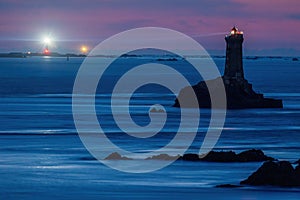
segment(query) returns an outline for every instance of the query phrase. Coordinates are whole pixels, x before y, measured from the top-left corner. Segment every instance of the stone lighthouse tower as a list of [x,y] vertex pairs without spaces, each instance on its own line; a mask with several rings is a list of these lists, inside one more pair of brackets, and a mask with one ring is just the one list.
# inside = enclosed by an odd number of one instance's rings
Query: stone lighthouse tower
[[[235,109],[258,108],[282,108],[283,106],[282,100],[279,99],[265,98],[263,94],[256,93],[253,89],[251,84],[244,78],[242,45],[244,40],[243,32],[239,31],[236,27],[233,27],[230,32],[230,34],[225,37],[226,43],[226,62],[225,66],[224,75],[215,79],[211,80],[201,81],[195,85],[186,87],[181,90],[178,96],[175,101],[174,106],[177,107],[181,107],[178,98],[185,102],[184,105],[186,107],[207,108],[211,108],[211,101],[207,84],[213,85],[215,91],[218,91],[223,88],[217,84],[221,78],[223,80],[226,95],[227,105],[227,109]],[[192,96],[192,92],[197,95],[197,102],[195,103],[190,100]]]
[[225,80],[229,81],[233,79],[237,80],[238,81],[243,81],[244,79],[243,63],[242,58],[243,54],[242,53],[242,44],[244,39],[243,36],[243,32],[237,31],[239,30],[235,27],[234,26],[231,30],[230,35],[225,36],[226,44],[226,62],[224,76]]

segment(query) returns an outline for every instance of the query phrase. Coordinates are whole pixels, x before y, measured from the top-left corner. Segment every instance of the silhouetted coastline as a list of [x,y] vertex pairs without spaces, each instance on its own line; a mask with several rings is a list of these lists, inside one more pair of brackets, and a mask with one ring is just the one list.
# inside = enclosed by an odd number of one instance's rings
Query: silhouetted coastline
[[41,56],[58,57],[86,57],[86,55],[82,54],[77,54],[69,53],[63,54],[55,52],[49,53],[50,54],[38,53],[30,53],[14,52],[10,52],[8,53],[0,53],[0,58],[23,58],[32,57]]

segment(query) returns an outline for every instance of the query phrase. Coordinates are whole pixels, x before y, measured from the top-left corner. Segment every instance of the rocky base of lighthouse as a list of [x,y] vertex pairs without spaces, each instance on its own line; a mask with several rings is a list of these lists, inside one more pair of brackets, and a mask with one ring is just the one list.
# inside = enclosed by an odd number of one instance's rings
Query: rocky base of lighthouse
[[[261,94],[256,93],[252,88],[252,84],[249,84],[246,79],[239,80],[235,79],[228,79],[223,76],[216,79],[206,81],[206,82],[202,81],[197,84],[193,86],[189,86],[182,89],[177,97],[173,106],[176,107],[181,107],[182,104],[187,108],[211,108],[211,101],[208,89],[206,83],[210,85],[214,86],[213,90],[219,90],[219,84],[213,84],[221,80],[217,80],[221,78],[224,84],[227,98],[227,109],[236,109],[259,108],[282,108],[283,106],[282,100],[266,98]],[[195,92],[198,101],[194,101],[190,98],[193,92]],[[178,99],[180,99],[181,105],[180,104]]]

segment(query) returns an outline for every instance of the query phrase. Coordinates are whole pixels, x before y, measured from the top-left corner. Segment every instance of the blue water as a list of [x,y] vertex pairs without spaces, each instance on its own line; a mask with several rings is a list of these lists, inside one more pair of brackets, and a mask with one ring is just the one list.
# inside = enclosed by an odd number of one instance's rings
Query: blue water
[[[300,199],[300,189],[295,189],[264,187],[249,187],[234,189],[216,189],[215,185],[227,183],[236,184],[247,177],[261,165],[261,163],[198,163],[178,161],[167,167],[155,172],[144,174],[133,174],[120,172],[109,168],[97,161],[82,159],[90,156],[78,136],[73,121],[71,99],[73,86],[76,74],[84,58],[71,58],[69,62],[64,58],[33,57],[24,59],[12,58],[0,58],[0,199],[96,199],[119,198],[140,199],[167,198],[180,199],[184,198],[205,199]],[[225,127],[214,150],[233,150],[237,152],[253,148],[261,149],[268,155],[283,160],[294,161],[300,159],[300,62],[293,61],[289,58],[262,58],[255,60],[244,60],[244,65],[246,77],[253,86],[255,90],[273,98],[283,99],[284,109],[264,109],[232,110],[227,112]],[[131,113],[135,121],[139,124],[147,124],[148,116],[147,111],[151,105],[159,103],[166,107],[171,125],[166,126],[159,135],[145,142],[137,141],[121,132],[114,124],[108,110],[110,100],[109,90],[111,85],[107,83],[107,87],[100,88],[96,97],[97,111],[102,110],[101,123],[106,127],[107,135],[117,144],[128,150],[138,152],[146,152],[164,146],[176,133],[178,120],[180,113],[179,109],[171,107],[176,96],[161,88],[149,93],[137,92],[131,102]],[[197,137],[188,151],[196,153],[199,149],[210,117],[209,111],[203,109]],[[189,77],[192,83],[196,83],[199,77],[185,66],[184,62],[180,60],[172,63],[168,62],[163,64],[173,65],[181,70],[183,74]],[[142,58],[125,58],[118,63],[119,67],[126,67],[128,63],[135,65],[140,63]],[[114,81],[118,74],[119,70],[111,70],[104,81]],[[215,61],[221,72],[224,68],[224,59],[216,57]],[[144,62],[151,62],[153,58],[145,58]]]

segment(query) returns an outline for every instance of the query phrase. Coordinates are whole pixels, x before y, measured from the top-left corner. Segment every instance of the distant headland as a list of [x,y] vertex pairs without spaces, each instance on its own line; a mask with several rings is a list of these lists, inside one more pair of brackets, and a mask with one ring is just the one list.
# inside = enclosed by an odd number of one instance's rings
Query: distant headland
[[11,52],[7,53],[0,53],[0,58],[24,58],[38,56],[42,56],[59,57],[86,57],[86,55],[82,54],[67,53],[63,54],[56,52],[46,53],[48,54],[42,53],[35,53],[29,52],[25,53],[21,52]]
[[[42,53],[34,52],[36,53],[28,52],[4,52],[0,53],[0,58],[23,58],[39,56],[58,57],[89,57],[89,55],[85,54],[67,53],[63,53],[53,52],[45,54],[46,53]],[[143,54],[122,54],[121,58],[153,58],[157,60],[158,61],[168,61],[175,62],[181,59],[180,57],[175,55]],[[275,56],[269,55],[267,56],[243,56],[242,60],[243,59],[246,60],[250,60],[271,59],[282,59],[294,61],[299,61],[300,59],[300,58],[296,57],[284,56]],[[227,57],[223,55],[208,55],[210,56],[205,55],[198,57],[200,56],[190,55],[185,55],[186,58],[206,58],[211,57],[215,59],[222,59]],[[120,56],[116,55],[94,55],[91,57],[103,57],[116,58]]]

